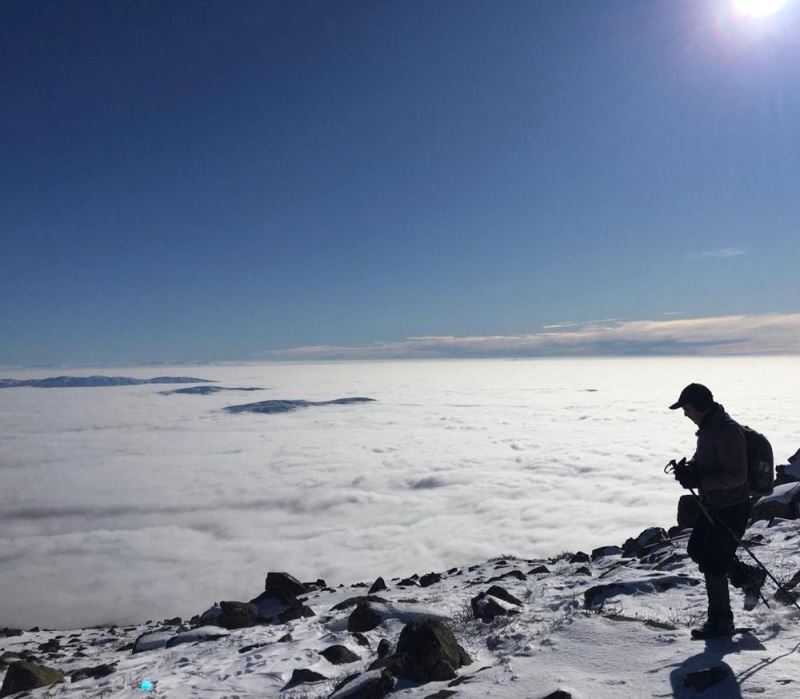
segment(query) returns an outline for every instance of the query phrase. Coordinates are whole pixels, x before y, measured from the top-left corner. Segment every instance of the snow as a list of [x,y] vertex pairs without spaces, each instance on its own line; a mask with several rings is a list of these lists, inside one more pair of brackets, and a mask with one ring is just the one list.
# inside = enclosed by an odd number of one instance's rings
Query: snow
[[[666,585],[701,577],[685,552],[685,533],[664,546],[667,571],[652,570],[652,563],[611,555],[586,564],[569,564],[565,558],[544,561],[552,572],[489,584],[488,580],[510,570],[527,570],[542,563],[542,559],[490,559],[470,570],[460,567],[429,587],[397,587],[394,580],[380,594],[388,603],[372,603],[385,616],[382,625],[364,634],[370,645],[364,648],[345,627],[353,606],[333,611],[332,607],[364,590],[353,586],[309,592],[305,598],[317,615],[277,625],[263,625],[230,631],[207,625],[187,633],[166,629],[158,623],[121,628],[26,632],[19,636],[0,639],[0,652],[30,650],[42,656],[42,662],[69,673],[81,667],[116,662],[116,671],[107,677],[70,682],[31,692],[31,697],[127,698],[145,680],[152,682],[151,696],[181,699],[198,696],[318,699],[330,697],[338,681],[354,673],[363,673],[333,696],[341,699],[379,672],[365,673],[382,637],[394,647],[406,622],[428,616],[445,619],[473,661],[458,672],[457,697],[542,697],[560,688],[578,699],[610,699],[652,697],[694,698],[698,693],[682,685],[688,673],[711,667],[723,668],[726,679],[702,693],[703,698],[728,699],[745,696],[784,699],[797,696],[800,671],[800,611],[774,601],[775,587],[768,581],[765,590],[771,606],[742,611],[742,594],[732,591],[737,626],[753,629],[728,640],[692,641],[688,630],[705,617],[704,585]],[[761,535],[757,555],[779,579],[787,580],[800,569],[796,554],[800,533],[800,521],[782,520],[772,524],[756,522],[747,536]],[[518,614],[486,623],[470,618],[469,600],[495,583],[524,602]],[[421,685],[400,680],[390,696],[422,698],[448,687],[448,681]],[[339,667],[322,658],[321,651],[335,644],[345,645],[362,659]],[[586,588],[607,583],[616,586],[599,609],[586,609],[582,599]],[[149,630],[158,641],[150,651],[133,654],[118,649]],[[295,670],[305,667],[328,679],[284,689]],[[38,645],[59,635],[67,653],[49,658],[38,650]],[[576,572],[581,566],[589,566],[591,577]],[[87,657],[71,657],[78,646]],[[278,642],[288,632],[292,640]]]
[[758,502],[761,504],[771,502],[780,502],[784,504],[788,504],[792,502],[792,500],[800,495],[800,483],[788,483],[775,487],[770,495],[760,498]]

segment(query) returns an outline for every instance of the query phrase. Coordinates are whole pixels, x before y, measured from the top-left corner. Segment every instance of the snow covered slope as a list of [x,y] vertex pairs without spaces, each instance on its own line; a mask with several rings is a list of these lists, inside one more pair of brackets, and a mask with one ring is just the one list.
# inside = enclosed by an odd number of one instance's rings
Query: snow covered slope
[[[729,640],[691,641],[688,629],[705,617],[705,594],[699,573],[684,552],[688,531],[664,541],[648,529],[645,549],[624,558],[617,548],[589,555],[569,552],[550,560],[506,558],[432,575],[387,581],[387,589],[369,593],[366,582],[332,590],[319,581],[299,597],[315,614],[280,623],[225,630],[208,623],[220,612],[217,606],[190,625],[175,619],[135,626],[57,631],[28,631],[0,639],[0,655],[8,663],[26,656],[64,673],[65,682],[30,691],[30,697],[182,697],[314,699],[331,696],[345,676],[360,675],[340,689],[337,696],[356,696],[379,672],[365,674],[384,639],[392,652],[406,623],[431,617],[444,620],[472,661],[458,670],[455,679],[421,683],[399,679],[390,697],[568,697],[598,699],[654,697],[785,698],[800,696],[800,611],[774,599],[775,587],[768,581],[764,590],[771,607],[761,604],[751,612],[741,611],[741,597],[732,593],[737,626],[751,629]],[[746,533],[754,552],[780,580],[790,584],[800,579],[800,522],[794,521],[757,522]],[[375,615],[377,626],[357,634],[347,630],[355,609]],[[69,679],[79,669],[103,666],[100,678]],[[496,586],[475,608],[489,621],[476,620],[470,600]],[[138,644],[151,649],[133,653],[132,644],[144,633],[156,633]],[[290,683],[296,670],[311,671],[298,675],[315,681]],[[321,653],[334,646],[346,647],[325,655],[345,663],[336,665]],[[720,679],[700,694],[704,679]],[[373,601],[348,601],[371,594]]]

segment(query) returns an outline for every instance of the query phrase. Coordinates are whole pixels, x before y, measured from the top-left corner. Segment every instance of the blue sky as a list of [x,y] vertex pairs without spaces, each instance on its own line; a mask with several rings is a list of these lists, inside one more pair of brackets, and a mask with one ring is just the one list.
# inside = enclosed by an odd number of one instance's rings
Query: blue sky
[[800,2],[767,19],[735,18],[727,0],[459,2],[45,2],[8,0],[0,5],[0,308],[0,364],[254,359],[300,346],[349,347],[401,342],[410,337],[517,336],[548,332],[543,326],[608,319],[619,323],[773,314],[795,321],[799,311],[797,225],[800,213]]

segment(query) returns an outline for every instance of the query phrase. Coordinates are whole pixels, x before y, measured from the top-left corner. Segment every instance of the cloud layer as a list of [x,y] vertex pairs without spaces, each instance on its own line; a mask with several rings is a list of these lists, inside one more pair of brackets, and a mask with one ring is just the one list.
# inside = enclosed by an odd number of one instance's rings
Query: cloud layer
[[687,319],[624,321],[613,319],[584,323],[564,322],[545,326],[544,332],[506,336],[484,336],[464,337],[442,336],[412,337],[401,341],[376,343],[363,346],[311,346],[268,352],[270,359],[310,360],[319,359],[387,359],[446,357],[510,357],[676,355],[774,355],[800,353],[800,314],[741,315]]
[[331,584],[441,570],[503,554],[538,556],[620,542],[649,525],[671,525],[680,490],[661,470],[664,463],[692,451],[694,426],[667,407],[690,380],[707,383],[732,414],[769,435],[779,461],[796,452],[795,387],[785,379],[800,370],[800,358],[636,358],[632,359],[488,360],[271,364],[241,367],[203,367],[202,374],[226,385],[271,385],[270,398],[320,400],[347,395],[370,396],[375,403],[318,407],[280,415],[228,414],[222,409],[240,398],[234,395],[161,395],[155,386],[53,389],[20,388],[4,392],[0,415],[0,626],[68,627],[193,615],[219,599],[247,600],[259,594],[268,570],[286,570],[305,580],[324,578]]

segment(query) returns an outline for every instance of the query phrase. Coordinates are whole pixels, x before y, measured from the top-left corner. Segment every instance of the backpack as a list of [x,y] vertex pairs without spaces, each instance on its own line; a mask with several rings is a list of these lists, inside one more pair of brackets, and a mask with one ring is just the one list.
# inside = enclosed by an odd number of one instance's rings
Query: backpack
[[747,426],[740,426],[746,438],[748,473],[748,483],[751,493],[759,495],[769,495],[773,491],[775,475],[772,446],[764,435]]

